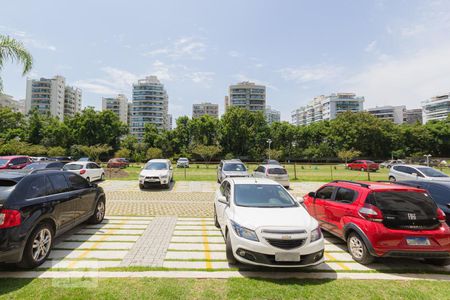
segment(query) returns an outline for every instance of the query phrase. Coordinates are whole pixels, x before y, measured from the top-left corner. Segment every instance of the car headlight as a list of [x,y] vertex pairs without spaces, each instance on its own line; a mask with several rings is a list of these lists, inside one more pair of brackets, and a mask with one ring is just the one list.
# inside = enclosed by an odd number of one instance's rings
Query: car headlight
[[311,231],[311,238],[310,242],[314,242],[318,240],[322,237],[322,235],[320,227],[317,227],[317,228]]
[[145,179],[145,176],[141,175],[139,175],[139,179]]
[[255,232],[256,231],[251,230],[241,226],[235,222],[231,220],[231,224],[236,234],[240,237],[250,240],[255,241],[259,241],[259,240]]
[[161,175],[161,178],[165,179],[168,178],[168,175]]

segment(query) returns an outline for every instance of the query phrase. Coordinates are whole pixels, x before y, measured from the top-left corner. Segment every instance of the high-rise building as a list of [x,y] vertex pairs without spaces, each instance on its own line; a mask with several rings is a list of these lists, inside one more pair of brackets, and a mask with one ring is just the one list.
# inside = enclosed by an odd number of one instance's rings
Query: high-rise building
[[229,95],[225,99],[225,110],[232,106],[235,106],[247,109],[251,111],[260,111],[264,112],[266,105],[266,87],[262,85],[257,85],[251,82],[245,81],[229,87]]
[[111,110],[113,112],[119,117],[120,121],[126,124],[128,124],[128,111],[129,107],[128,98],[123,94],[119,94],[115,97],[103,97],[102,100],[102,109],[103,111],[107,110]]
[[422,124],[422,109],[418,108],[420,109],[410,109],[405,111],[404,116],[404,122],[409,124],[413,124],[418,123]]
[[202,102],[204,103],[197,104],[193,104],[192,113],[192,118],[196,118],[205,115],[209,115],[213,117],[218,118],[219,114],[219,106],[220,105],[207,102]]
[[81,112],[82,97],[82,93],[81,89],[69,86],[65,86],[64,103],[64,116],[74,116],[76,113]]
[[357,97],[354,93],[334,93],[328,96],[323,95],[316,97],[305,106],[291,112],[292,123],[296,125],[305,125],[324,120],[331,120],[336,118],[341,113],[349,111],[352,112],[359,112],[363,110],[364,97],[360,96]]
[[168,114],[168,123],[167,130],[172,130],[173,128],[173,119],[172,114]]
[[388,106],[376,107],[367,109],[367,112],[372,115],[380,119],[387,120],[397,124],[402,124],[405,120],[404,121],[405,117],[406,108],[403,104],[402,106]]
[[427,100],[422,102],[423,124],[427,123],[428,121],[435,120],[443,120],[447,118],[450,113],[450,101],[449,94],[445,94],[432,97]]
[[165,130],[168,126],[168,96],[163,84],[162,85],[156,76],[149,76],[144,79],[139,80],[133,86],[132,112],[130,125],[131,133],[135,135],[140,140],[142,140],[145,124],[149,123],[154,124],[160,130]]
[[23,103],[21,103],[22,101],[13,100],[15,99],[11,96],[6,94],[1,94],[0,92],[0,108],[7,107],[11,109],[11,110],[15,112],[19,112],[24,113],[24,108],[22,107]]
[[133,105],[132,102],[128,102],[128,106],[127,121],[128,126],[132,125],[131,124],[132,109]]
[[270,124],[271,124],[275,122],[280,122],[281,120],[280,112],[279,111],[272,108],[270,107],[272,106],[266,106],[265,114],[267,123]]
[[65,90],[65,78],[58,75],[51,79],[45,78],[40,78],[39,80],[27,79],[27,84],[25,108],[25,114],[35,109],[42,114],[49,114],[62,120],[64,119]]

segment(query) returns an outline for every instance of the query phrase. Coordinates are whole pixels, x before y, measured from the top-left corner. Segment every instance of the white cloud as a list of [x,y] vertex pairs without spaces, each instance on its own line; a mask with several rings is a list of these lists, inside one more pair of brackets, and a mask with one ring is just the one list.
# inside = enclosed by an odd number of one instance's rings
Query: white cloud
[[214,72],[203,72],[199,71],[201,72],[192,72],[187,74],[187,77],[193,81],[195,83],[203,83],[207,84],[212,81],[215,74]]
[[231,57],[235,58],[242,57],[243,55],[243,54],[237,51],[233,50],[232,50],[228,52],[228,55]]
[[24,45],[32,48],[41,49],[52,51],[56,51],[56,47],[53,45],[49,44],[43,40],[39,39],[24,31],[13,28],[6,26],[0,25],[0,32],[4,34],[9,35],[15,38],[23,43]]
[[136,74],[123,70],[111,67],[105,67],[101,70],[106,74],[105,78],[98,78],[83,80],[78,80],[73,84],[87,91],[97,94],[107,95],[111,95],[119,93],[130,93],[132,84],[140,78],[140,76]]
[[322,65],[293,68],[289,67],[278,70],[284,80],[293,81],[300,83],[308,82],[312,81],[325,80],[333,78],[337,76],[340,72],[341,68],[335,66],[320,64]]
[[187,59],[200,60],[204,59],[204,55],[207,47],[203,39],[198,38],[194,37],[183,37],[176,40],[169,45],[162,47],[153,49],[143,54],[146,56],[166,56],[172,59]]
[[372,41],[368,44],[364,50],[366,51],[364,52],[372,52],[376,49],[377,41],[375,40],[373,41]]
[[404,37],[410,37],[415,36],[422,33],[426,30],[424,25],[420,24],[416,24],[410,26],[404,27],[400,29],[400,34]]

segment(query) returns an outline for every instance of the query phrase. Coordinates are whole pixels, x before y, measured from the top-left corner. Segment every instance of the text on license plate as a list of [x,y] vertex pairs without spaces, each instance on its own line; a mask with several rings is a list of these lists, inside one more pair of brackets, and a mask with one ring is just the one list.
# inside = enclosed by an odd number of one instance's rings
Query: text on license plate
[[413,246],[429,246],[430,244],[430,242],[428,238],[422,237],[417,237],[413,238],[406,238],[406,241],[408,245]]
[[296,262],[300,261],[300,254],[298,253],[275,253],[275,261],[282,262]]

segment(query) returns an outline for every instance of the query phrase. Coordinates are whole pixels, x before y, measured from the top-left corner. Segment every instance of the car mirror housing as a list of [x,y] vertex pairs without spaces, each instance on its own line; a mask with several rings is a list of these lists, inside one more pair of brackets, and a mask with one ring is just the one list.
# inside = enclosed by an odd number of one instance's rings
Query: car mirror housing
[[316,194],[315,192],[309,192],[308,195],[310,197],[315,198]]
[[226,197],[224,196],[219,196],[218,199],[219,202],[224,204],[228,205],[229,203]]

